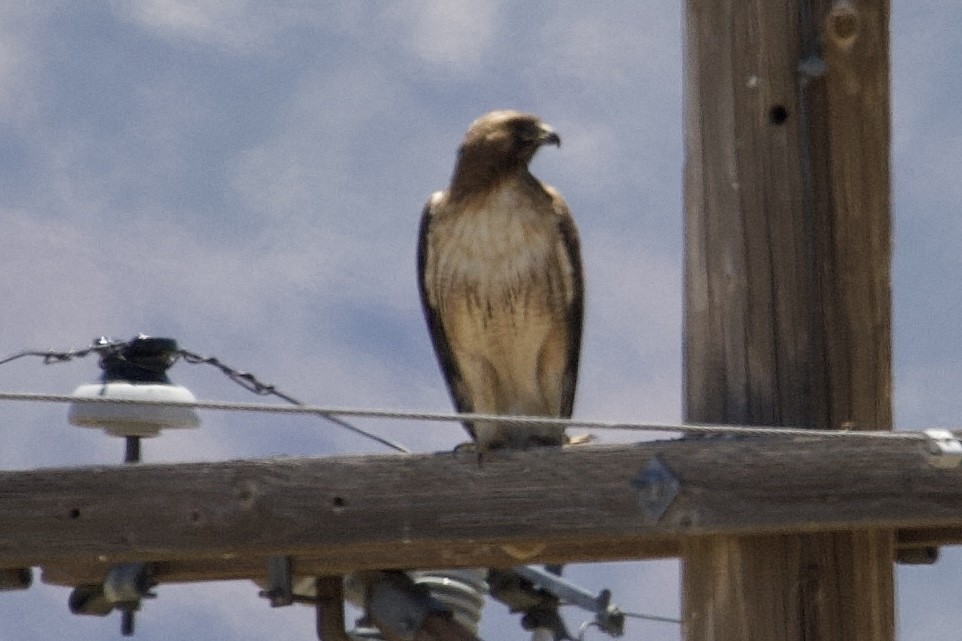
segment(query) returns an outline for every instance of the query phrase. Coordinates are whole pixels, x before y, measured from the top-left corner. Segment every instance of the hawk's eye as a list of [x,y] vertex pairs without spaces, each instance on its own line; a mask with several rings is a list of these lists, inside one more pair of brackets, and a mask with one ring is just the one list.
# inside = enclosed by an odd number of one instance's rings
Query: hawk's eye
[[538,129],[532,122],[520,120],[512,122],[511,130],[516,140],[526,144],[537,140],[538,134]]

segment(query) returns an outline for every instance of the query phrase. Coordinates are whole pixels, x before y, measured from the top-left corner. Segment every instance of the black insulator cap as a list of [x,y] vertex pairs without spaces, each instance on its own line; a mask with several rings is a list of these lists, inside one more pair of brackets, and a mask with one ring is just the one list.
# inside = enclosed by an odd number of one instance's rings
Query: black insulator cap
[[150,383],[171,384],[165,372],[174,362],[178,346],[174,339],[150,337],[141,335],[129,342],[112,349],[107,350],[102,354],[100,365],[103,370],[102,382],[123,381],[134,383]]

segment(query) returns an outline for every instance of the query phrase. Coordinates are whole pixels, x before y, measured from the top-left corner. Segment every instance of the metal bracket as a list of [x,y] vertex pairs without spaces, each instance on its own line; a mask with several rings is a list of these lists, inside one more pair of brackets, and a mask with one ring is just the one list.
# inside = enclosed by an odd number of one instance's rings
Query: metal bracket
[[30,588],[32,581],[32,570],[29,568],[19,568],[15,569],[6,569],[0,570],[0,591],[15,590],[24,590]]
[[938,561],[940,554],[940,549],[935,546],[924,546],[926,547],[908,548],[901,548],[896,551],[896,562],[903,565],[932,565]]
[[294,601],[293,587],[291,568],[291,558],[287,556],[270,556],[268,562],[267,589],[259,592],[259,596],[269,599],[271,607],[290,606]]
[[597,627],[611,636],[619,637],[623,635],[625,616],[618,607],[610,603],[611,593],[608,589],[603,590],[596,596],[577,585],[568,581],[557,575],[533,566],[516,566],[512,571],[533,584],[536,588],[540,588],[548,592],[561,602],[567,604],[574,605],[594,614]]
[[952,469],[958,467],[962,459],[962,445],[952,432],[944,429],[927,429],[923,432],[928,438],[928,451],[932,455],[929,460],[933,466],[943,469]]
[[639,503],[648,521],[655,522],[660,520],[680,491],[680,483],[659,457],[655,455],[631,482],[631,486],[638,490]]
[[144,563],[127,563],[112,566],[103,584],[86,584],[75,587],[69,598],[68,605],[72,613],[100,616],[106,616],[115,609],[122,612],[121,632],[123,636],[131,636],[134,632],[134,613],[139,609],[142,598],[152,598],[157,596],[149,591],[155,584],[152,565]]
[[108,573],[104,583],[104,595],[112,603],[119,603],[139,600],[143,598],[156,598],[155,594],[149,590],[156,585],[150,565],[143,563],[124,563],[112,567]]
[[[541,629],[549,631],[552,641],[573,640],[559,613],[560,599],[546,587],[547,581],[538,580],[540,570],[521,566],[508,570],[492,568],[488,573],[489,595],[507,606],[512,613],[523,612],[522,627],[527,630],[536,630]],[[530,577],[524,575],[527,569],[532,570]]]

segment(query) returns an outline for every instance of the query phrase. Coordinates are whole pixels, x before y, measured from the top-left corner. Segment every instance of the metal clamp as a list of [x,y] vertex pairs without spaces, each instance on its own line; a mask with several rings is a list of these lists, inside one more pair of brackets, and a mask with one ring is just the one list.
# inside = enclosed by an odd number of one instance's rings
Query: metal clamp
[[625,616],[617,606],[610,603],[611,593],[608,589],[603,590],[596,596],[577,585],[555,574],[533,566],[518,566],[512,569],[515,573],[556,597],[561,602],[576,606],[595,615],[595,623],[599,629],[611,636],[619,637],[623,635]]
[[933,466],[943,469],[952,469],[958,467],[962,459],[962,445],[952,432],[944,429],[927,429],[923,432],[928,438],[928,451],[932,455],[929,460]]
[[[518,612],[523,613],[522,627],[527,630],[547,630],[553,641],[573,640],[558,611],[560,603],[559,597],[543,587],[542,582],[527,578],[520,572],[529,568],[523,566],[507,570],[491,568],[488,573],[488,583],[491,596],[507,606],[512,613]],[[536,569],[531,568],[534,573],[540,572]]]
[[116,609],[122,612],[121,631],[123,636],[131,636],[134,632],[134,613],[139,609],[142,598],[153,598],[157,596],[149,590],[157,583],[154,579],[152,565],[144,563],[127,563],[112,566],[103,584],[87,584],[76,586],[70,595],[68,605],[72,614],[106,616]]
[[135,612],[139,610],[142,598],[156,598],[150,590],[156,583],[151,565],[144,563],[126,563],[113,566],[109,572],[103,586],[105,599],[122,613],[121,630],[122,636],[132,636],[134,632],[134,620]]

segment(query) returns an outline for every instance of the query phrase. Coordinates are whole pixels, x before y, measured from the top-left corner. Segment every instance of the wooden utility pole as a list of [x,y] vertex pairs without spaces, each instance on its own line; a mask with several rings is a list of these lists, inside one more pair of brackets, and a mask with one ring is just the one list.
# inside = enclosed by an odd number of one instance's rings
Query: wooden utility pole
[[[888,26],[888,0],[688,0],[686,7],[686,207],[685,409],[687,422],[788,425],[818,428],[891,428]],[[688,641],[891,641],[893,635],[892,533],[878,528],[833,533],[710,537],[684,543],[684,638]]]

